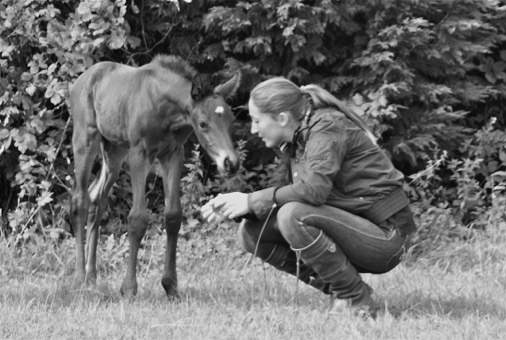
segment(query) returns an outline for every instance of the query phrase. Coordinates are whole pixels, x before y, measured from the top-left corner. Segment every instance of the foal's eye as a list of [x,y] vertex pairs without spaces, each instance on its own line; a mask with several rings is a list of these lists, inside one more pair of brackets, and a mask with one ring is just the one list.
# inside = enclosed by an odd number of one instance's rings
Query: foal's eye
[[198,123],[200,128],[203,129],[207,129],[208,127],[208,123],[205,121],[199,121]]

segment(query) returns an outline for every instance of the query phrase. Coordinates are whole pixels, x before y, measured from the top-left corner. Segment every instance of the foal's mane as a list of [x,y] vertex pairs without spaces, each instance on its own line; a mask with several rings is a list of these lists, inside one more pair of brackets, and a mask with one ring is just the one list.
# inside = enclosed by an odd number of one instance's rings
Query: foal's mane
[[197,73],[195,69],[189,65],[186,61],[181,58],[177,56],[158,54],[160,55],[156,55],[152,62],[159,65],[163,68],[168,69],[189,80],[192,80],[196,73]]

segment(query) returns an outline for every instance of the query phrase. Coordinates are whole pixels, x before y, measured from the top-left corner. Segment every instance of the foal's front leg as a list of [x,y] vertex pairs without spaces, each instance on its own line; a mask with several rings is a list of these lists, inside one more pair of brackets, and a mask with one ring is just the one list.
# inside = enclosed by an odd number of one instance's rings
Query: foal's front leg
[[164,270],[161,282],[169,299],[178,297],[177,285],[176,255],[178,235],[181,226],[182,214],[182,209],[180,199],[180,183],[183,160],[183,148],[180,147],[173,151],[159,158],[163,176],[165,202],[164,219],[164,225],[167,235],[166,252],[165,259]]
[[129,240],[129,256],[127,264],[127,271],[124,279],[121,285],[120,291],[122,295],[129,297],[136,295],[137,291],[137,285],[136,272],[138,252],[141,242],[146,232],[149,216],[146,209],[145,188],[145,184],[147,175],[151,166],[151,162],[144,155],[143,151],[137,148],[131,150],[129,162],[133,199],[133,205],[128,217],[128,224],[127,228]]

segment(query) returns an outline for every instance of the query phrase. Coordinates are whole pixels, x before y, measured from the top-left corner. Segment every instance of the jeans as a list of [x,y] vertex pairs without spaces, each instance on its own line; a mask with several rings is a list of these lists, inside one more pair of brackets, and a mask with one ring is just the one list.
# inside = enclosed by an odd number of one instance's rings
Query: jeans
[[[360,273],[386,273],[398,265],[409,246],[409,236],[401,236],[395,226],[395,215],[389,219],[389,223],[383,223],[379,227],[368,220],[335,207],[325,205],[319,206],[314,206],[298,202],[288,202],[277,211],[277,218],[272,218],[264,225],[265,221],[242,220],[239,230],[239,240],[245,250],[254,254],[275,267],[295,275],[292,262],[295,257],[294,249],[302,249],[313,243],[322,231],[334,243],[337,249],[330,255],[339,263],[350,263]],[[407,208],[408,218],[412,221],[411,212]],[[399,220],[406,220],[406,216],[402,216]],[[397,213],[406,215],[406,211]]]

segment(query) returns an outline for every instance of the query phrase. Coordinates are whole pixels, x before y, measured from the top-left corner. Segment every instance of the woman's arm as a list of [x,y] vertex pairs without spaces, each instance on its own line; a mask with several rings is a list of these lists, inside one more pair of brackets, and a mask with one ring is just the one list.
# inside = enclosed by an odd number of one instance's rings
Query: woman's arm
[[274,203],[281,206],[290,201],[297,201],[315,205],[325,204],[333,187],[334,180],[338,175],[347,153],[349,136],[345,128],[341,127],[336,120],[326,120],[314,126],[310,133],[304,150],[300,150],[300,156],[295,158],[292,163],[292,183],[277,188],[273,187],[255,192],[249,195],[250,208],[255,214],[260,219],[267,214]]

